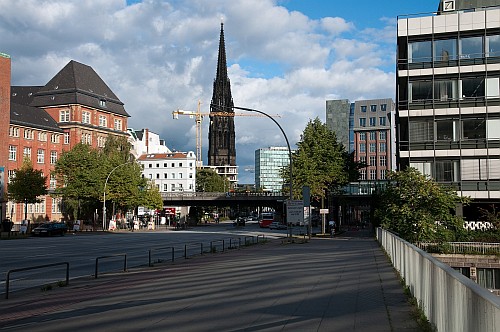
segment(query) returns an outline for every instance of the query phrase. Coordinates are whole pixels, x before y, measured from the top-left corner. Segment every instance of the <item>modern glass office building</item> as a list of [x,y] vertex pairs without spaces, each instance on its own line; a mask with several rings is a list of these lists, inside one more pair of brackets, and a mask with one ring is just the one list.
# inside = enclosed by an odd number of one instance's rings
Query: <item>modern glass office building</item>
[[282,192],[283,180],[280,173],[282,168],[289,166],[289,152],[287,147],[269,147],[256,150],[255,153],[255,179],[256,189],[271,192]]
[[500,1],[482,0],[442,0],[436,13],[398,17],[397,84],[396,98],[398,121],[398,168],[414,167],[441,183],[453,186],[459,195],[469,196],[474,200],[470,206],[457,210],[469,220],[478,220],[478,206],[487,207],[494,203],[500,203]]

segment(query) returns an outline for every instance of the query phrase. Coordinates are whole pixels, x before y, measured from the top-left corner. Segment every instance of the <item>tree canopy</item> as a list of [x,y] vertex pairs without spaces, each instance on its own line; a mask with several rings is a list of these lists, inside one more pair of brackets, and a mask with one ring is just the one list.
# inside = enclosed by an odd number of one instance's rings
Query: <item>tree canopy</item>
[[228,179],[218,174],[215,170],[209,169],[199,169],[196,173],[196,192],[227,192],[230,188],[230,183]]
[[[318,117],[313,120],[310,120],[301,136],[301,140],[297,144],[297,150],[292,154],[293,168],[293,185],[294,197],[300,197],[303,186],[310,186],[311,196],[318,198],[325,197],[327,192],[337,191],[349,182],[358,180],[360,164],[354,161],[354,155],[347,152],[345,147],[337,141],[336,134],[327,127]],[[290,183],[289,167],[284,167],[282,173],[285,183]]]
[[115,138],[111,136],[107,138],[105,147],[101,149],[95,149],[85,144],[77,144],[71,150],[63,152],[56,164],[53,172],[56,176],[58,184],[55,194],[63,197],[68,214],[72,212],[74,217],[80,218],[79,211],[83,210],[83,215],[88,217],[97,209],[101,210],[104,197],[104,187],[106,183],[106,202],[113,202],[123,211],[131,210],[140,205],[158,209],[163,206],[161,196],[157,188],[142,177],[142,170],[141,165],[131,159],[130,150],[130,145],[124,137]]
[[46,195],[47,191],[46,181],[47,177],[43,175],[43,171],[33,169],[32,163],[29,158],[24,158],[22,167],[16,171],[14,176],[8,185],[8,198],[15,201],[18,203],[25,203],[25,219],[27,219],[27,204],[36,203],[40,201],[38,197],[41,196]]
[[464,234],[463,219],[455,215],[454,211],[459,203],[466,204],[470,201],[467,197],[459,197],[454,189],[440,185],[433,180],[429,176],[423,175],[417,170],[413,168],[407,168],[405,171],[391,172],[386,176],[390,183],[378,194],[375,212],[375,216],[384,228],[394,231],[409,242],[428,241],[441,242],[455,240]]

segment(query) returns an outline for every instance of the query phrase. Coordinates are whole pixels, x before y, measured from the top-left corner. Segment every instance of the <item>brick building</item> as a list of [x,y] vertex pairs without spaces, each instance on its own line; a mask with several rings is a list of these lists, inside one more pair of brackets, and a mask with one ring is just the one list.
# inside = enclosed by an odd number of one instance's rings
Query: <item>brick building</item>
[[[125,110],[123,104],[91,67],[72,60],[44,86],[10,86],[10,59],[5,56],[0,58],[0,101],[3,102],[0,107],[0,138],[9,143],[0,146],[0,166],[5,163],[5,173],[10,177],[14,175],[15,170],[21,167],[24,156],[29,156],[35,169],[42,170],[47,177],[47,185],[49,192],[57,186],[56,179],[49,174],[62,152],[70,149],[79,142],[96,147],[104,147],[107,136],[112,135],[127,137],[127,120],[129,116]],[[60,199],[45,196],[40,203],[28,205],[28,219],[33,220],[39,219],[58,220],[62,218]],[[8,201],[4,214],[15,222],[20,222],[24,217],[23,205]],[[3,94],[11,98],[1,98]]]

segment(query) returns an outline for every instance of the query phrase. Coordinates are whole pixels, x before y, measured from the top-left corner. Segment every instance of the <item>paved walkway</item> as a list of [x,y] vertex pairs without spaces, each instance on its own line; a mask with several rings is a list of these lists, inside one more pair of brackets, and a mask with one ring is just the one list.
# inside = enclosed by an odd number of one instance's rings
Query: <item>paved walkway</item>
[[371,331],[418,331],[400,284],[390,264],[374,238],[345,237],[314,239],[307,243],[282,244],[281,240],[274,240],[267,243],[193,258],[139,271],[103,276],[96,280],[89,278],[71,281],[70,286],[45,292],[34,290],[12,293],[9,300],[0,299],[0,331]]

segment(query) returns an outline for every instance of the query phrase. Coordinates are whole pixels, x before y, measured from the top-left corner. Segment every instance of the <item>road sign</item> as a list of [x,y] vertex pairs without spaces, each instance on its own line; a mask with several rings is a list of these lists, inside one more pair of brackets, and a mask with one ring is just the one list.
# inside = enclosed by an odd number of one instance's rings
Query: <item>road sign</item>
[[329,213],[329,209],[320,209],[320,214],[328,214]]
[[304,204],[302,200],[287,200],[287,223],[294,225],[303,225],[304,223]]

